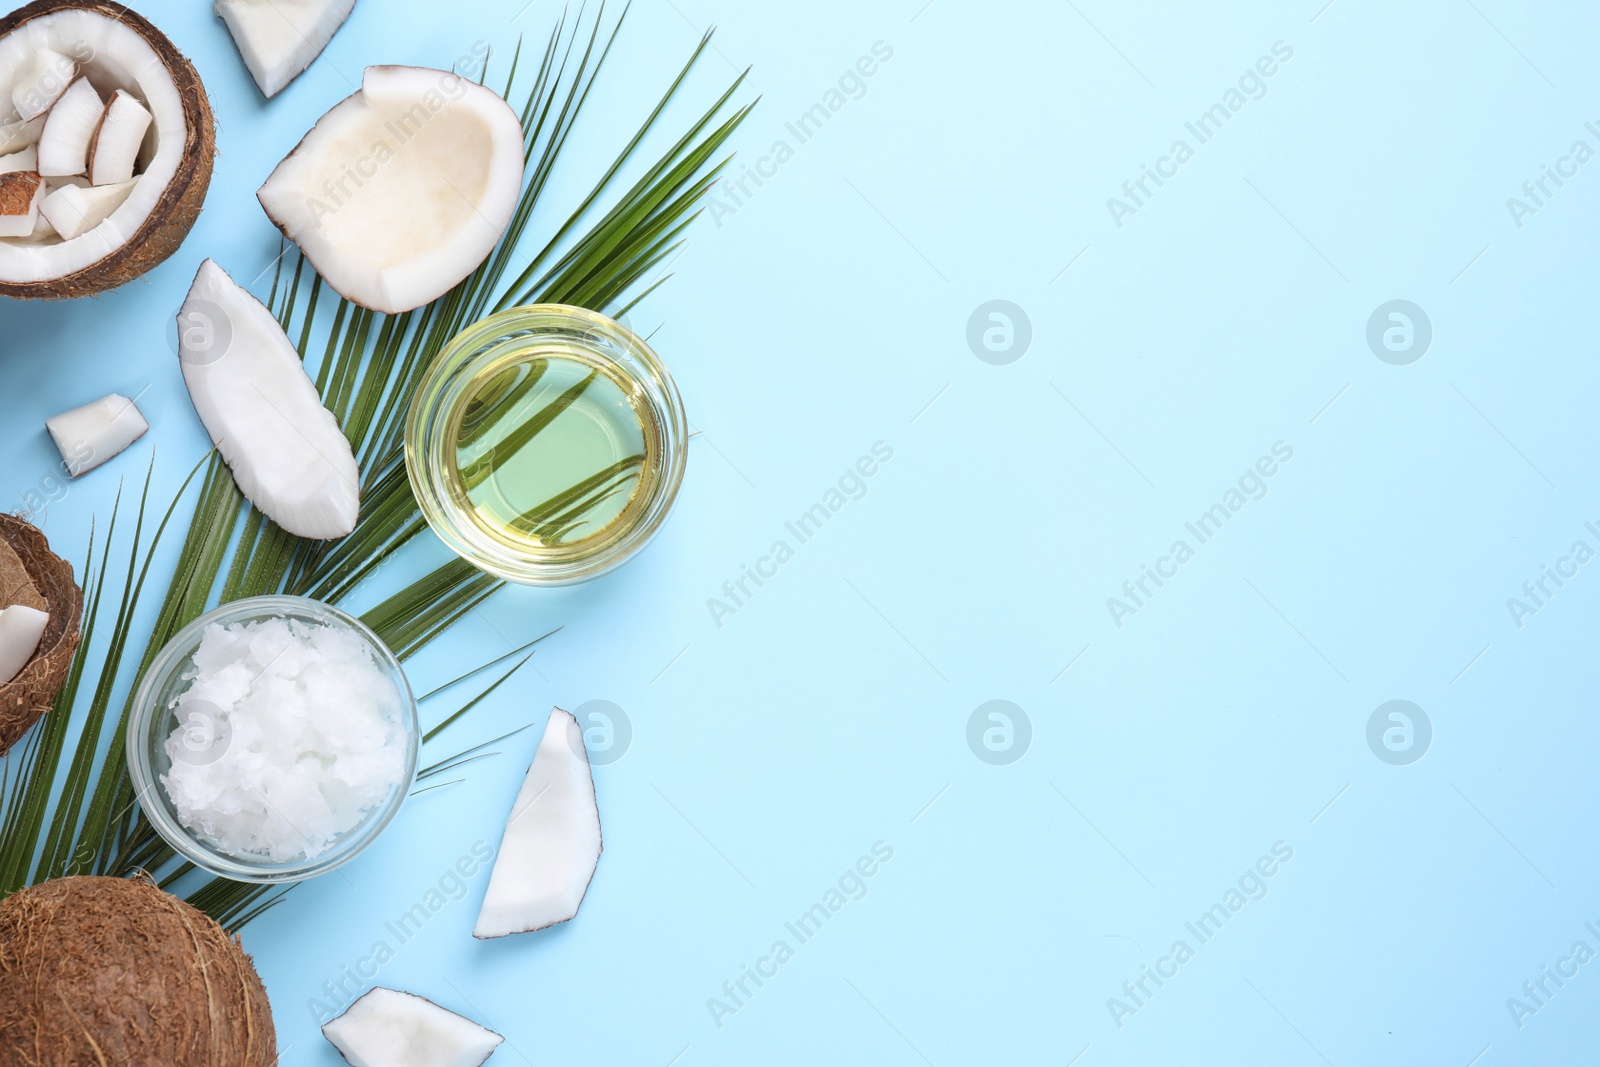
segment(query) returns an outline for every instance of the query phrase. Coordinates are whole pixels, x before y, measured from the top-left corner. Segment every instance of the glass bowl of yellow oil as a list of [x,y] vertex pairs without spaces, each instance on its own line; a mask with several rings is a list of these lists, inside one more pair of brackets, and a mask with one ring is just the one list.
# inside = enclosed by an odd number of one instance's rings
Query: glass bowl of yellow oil
[[559,585],[589,580],[618,566],[642,549],[660,528],[676,500],[686,464],[688,429],[680,396],[671,375],[647,343],[618,322],[586,309],[548,303],[499,312],[465,330],[445,346],[427,371],[412,402],[405,443],[407,471],[426,520],[451,549],[486,572],[525,585]]

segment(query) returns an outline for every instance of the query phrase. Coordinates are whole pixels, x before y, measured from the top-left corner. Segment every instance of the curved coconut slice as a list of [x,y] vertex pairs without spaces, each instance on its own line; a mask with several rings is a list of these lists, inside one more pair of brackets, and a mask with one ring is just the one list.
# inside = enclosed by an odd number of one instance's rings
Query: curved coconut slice
[[256,195],[267,213],[335,291],[360,306],[391,314],[412,310],[442,296],[483,262],[509,226],[520,192],[524,167],[523,133],[517,114],[497,94],[444,70],[378,65],[365,70],[362,89],[329,111],[272,173]]
[[0,156],[0,173],[23,172],[38,172],[38,155],[36,146],[30,145],[8,155]]
[[531,766],[511,811],[473,935],[481,939],[539,930],[574,918],[585,895],[603,849],[595,789],[581,729],[571,713],[556,707],[551,714]]
[[13,103],[22,121],[29,121],[44,115],[59,101],[73,82],[78,68],[75,59],[49,48],[40,48],[19,65],[11,93]]
[[85,174],[89,149],[97,127],[105,111],[105,103],[86,77],[79,77],[49,112],[38,145],[41,174],[48,177]]
[[148,424],[132,399],[118,394],[109,394],[103,398],[47,419],[46,427],[60,454],[70,476],[75,477],[97,467],[121,452],[148,431]]
[[0,237],[26,237],[31,235],[37,227],[46,190],[45,184],[38,174],[20,171],[0,174]]
[[343,1014],[323,1026],[321,1031],[353,1067],[480,1067],[504,1040],[502,1036],[444,1008],[421,996],[376,986],[354,1002]]
[[306,373],[298,353],[270,311],[208,258],[201,266],[178,318],[179,352],[183,375],[197,412],[244,495],[267,517],[295,536],[316,539],[340,538],[353,530],[359,512],[359,474],[351,446]]
[[69,563],[51,552],[42,532],[29,523],[9,515],[0,516],[0,582],[0,604],[23,604],[48,613],[48,621],[31,657],[17,675],[0,686],[0,755],[13,746],[38,719],[49,711],[67,675],[79,643],[83,600]]
[[19,604],[0,609],[0,684],[8,683],[20,672],[35,652],[49,620],[49,613]]
[[125,182],[133,177],[138,156],[154,116],[132,95],[119,89],[113,93],[104,110],[88,151],[87,172],[91,184],[98,186]]
[[265,97],[273,97],[306,69],[320,54],[349,16],[356,0],[215,0],[215,13],[224,21],[250,73]]
[[[53,232],[0,239],[0,295],[22,298],[61,298],[92,294],[114,288],[145,272],[175,252],[197,218],[209,184],[215,152],[215,132],[210,106],[194,68],[152,24],[117,0],[37,0],[0,19],[0,95],[18,88],[19,78],[26,79],[39,48],[78,59],[76,74],[101,94],[130,93],[152,114],[151,128],[135,163],[141,182],[110,215],[78,236],[65,240]],[[48,170],[73,165],[50,158]]]
[[47,117],[42,115],[30,120],[25,121],[17,117],[0,124],[0,152],[13,153],[37,144]]

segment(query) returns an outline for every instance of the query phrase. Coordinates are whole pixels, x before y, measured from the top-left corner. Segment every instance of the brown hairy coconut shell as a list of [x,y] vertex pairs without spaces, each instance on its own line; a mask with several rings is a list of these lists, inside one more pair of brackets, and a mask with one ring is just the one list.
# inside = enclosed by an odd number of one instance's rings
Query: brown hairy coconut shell
[[0,1064],[34,1067],[82,1067],[86,1065],[162,1065],[166,1067],[269,1067],[277,1061],[276,1038],[267,995],[248,955],[214,920],[145,879],[75,876],[43,882],[0,901]]
[[97,261],[64,276],[31,281],[0,281],[0,295],[26,299],[64,299],[100,293],[120,286],[146,273],[172,255],[184,241],[201,211],[211,178],[216,150],[215,125],[209,100],[196,70],[164,34],[142,16],[113,0],[37,0],[0,19],[0,40],[44,16],[69,11],[91,12],[117,22],[134,31],[156,54],[177,91],[183,109],[185,132],[182,158],[154,208],[128,240]]
[[[0,608],[19,602],[49,611],[49,620],[34,655],[14,679],[0,686],[0,753],[4,753],[50,708],[66,677],[79,643],[83,608],[83,595],[76,583],[71,564],[51,552],[44,534],[33,525],[9,515],[0,515],[0,538],[10,550],[0,555],[0,602]],[[14,559],[20,562],[24,575],[16,575]]]

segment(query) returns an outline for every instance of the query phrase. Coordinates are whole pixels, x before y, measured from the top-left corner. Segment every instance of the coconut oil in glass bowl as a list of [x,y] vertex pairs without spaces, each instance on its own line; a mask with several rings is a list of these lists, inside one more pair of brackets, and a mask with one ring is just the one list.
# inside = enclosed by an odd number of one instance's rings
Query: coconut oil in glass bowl
[[598,576],[630,558],[656,533],[675,500],[686,461],[687,426],[675,384],[652,350],[626,327],[593,312],[560,305],[535,305],[493,315],[450,342],[424,376],[411,412],[406,445],[407,468],[423,512],[439,536],[462,556],[491,574],[527,584],[565,584]]

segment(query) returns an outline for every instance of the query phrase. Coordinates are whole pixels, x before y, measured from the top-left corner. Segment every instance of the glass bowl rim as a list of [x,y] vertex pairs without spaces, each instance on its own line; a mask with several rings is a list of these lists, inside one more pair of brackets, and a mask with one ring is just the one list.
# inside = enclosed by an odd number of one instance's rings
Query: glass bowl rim
[[[421,510],[431,529],[453,552],[486,573],[519,584],[535,586],[571,585],[601,576],[632,558],[655,537],[675,506],[687,465],[688,426],[682,398],[673,376],[654,349],[626,325],[590,309],[556,303],[522,305],[494,313],[462,329],[441,348],[419,382],[408,413],[404,443],[405,465]],[[600,335],[641,366],[635,366],[598,349],[589,351],[640,390],[656,418],[661,436],[660,474],[649,497],[625,532],[590,556],[554,561],[534,559],[468,535],[473,526],[442,488],[446,425],[463,392],[461,381],[474,364],[486,358],[487,343],[506,332],[533,327],[557,327]]]
[[[298,881],[324,874],[349,862],[371,845],[395,818],[416,780],[421,731],[416,698],[398,658],[382,639],[359,619],[323,601],[285,594],[269,594],[226,602],[207,611],[178,630],[155,655],[134,694],[125,741],[127,768],[141,807],[154,829],[179,855],[209,873],[236,881],[264,884]],[[407,741],[405,771],[388,798],[329,849],[313,859],[273,863],[243,861],[201,841],[169,812],[167,803],[149,792],[162,789],[147,753],[152,731],[166,709],[157,706],[158,698],[192,657],[204,629],[212,624],[309,616],[344,625],[361,637],[373,652],[376,664],[395,685],[400,698],[400,714]]]

